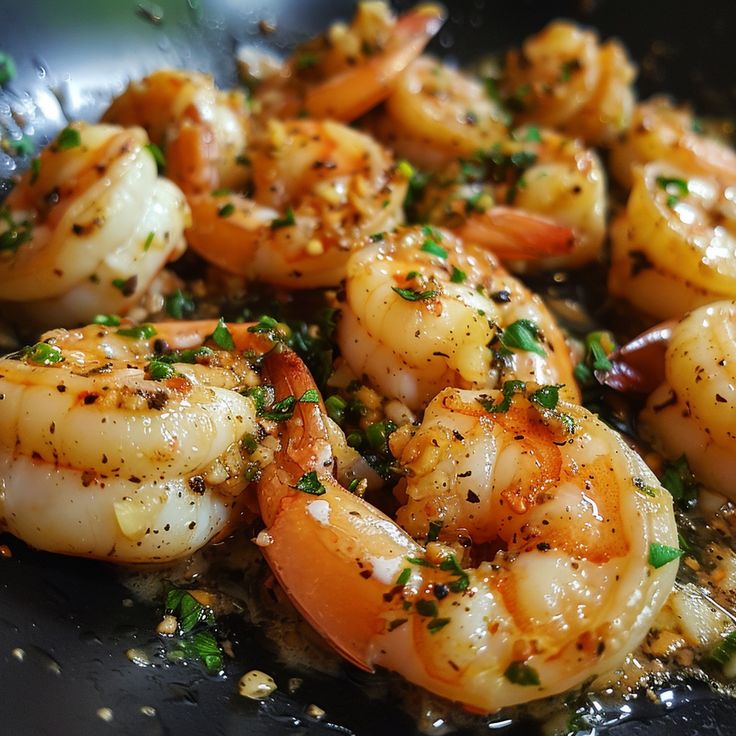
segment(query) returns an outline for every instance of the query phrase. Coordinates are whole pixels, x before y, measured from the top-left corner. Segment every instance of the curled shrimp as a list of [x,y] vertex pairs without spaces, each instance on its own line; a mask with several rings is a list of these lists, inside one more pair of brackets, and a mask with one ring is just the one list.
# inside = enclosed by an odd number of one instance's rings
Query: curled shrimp
[[[102,120],[128,126],[137,125],[145,129],[153,142],[162,148],[166,158],[166,175],[186,192],[209,190],[220,187],[239,188],[247,182],[248,172],[244,156],[249,132],[249,114],[244,95],[238,90],[222,91],[217,89],[211,76],[189,71],[163,69],[130,84],[126,91],[114,100],[103,116]],[[204,157],[208,166],[204,166],[200,157]]]
[[736,363],[736,301],[719,301],[694,310],[671,329],[664,359],[664,380],[650,395],[639,419],[641,434],[648,439],[669,459],[675,460],[684,454],[697,479],[714,490],[736,500],[736,440],[734,433],[736,406],[736,378],[733,367]]
[[[527,264],[513,263],[515,270],[534,268],[554,269],[578,267],[596,259],[599,255],[605,234],[606,197],[606,179],[598,156],[578,141],[564,137],[552,131],[532,127],[519,129],[515,136],[494,145],[491,149],[459,162],[431,179],[417,207],[420,218],[451,229],[465,240],[488,247],[505,260],[526,259]],[[499,202],[522,211],[519,216]]]
[[37,165],[24,175],[0,209],[0,296],[12,320],[43,327],[85,323],[98,313],[124,314],[141,296],[166,263],[180,256],[184,249],[183,230],[189,223],[189,209],[181,192],[174,184],[158,177],[154,159],[146,149],[147,135],[139,128],[122,129],[116,126],[74,123],[40,154]]
[[609,161],[614,177],[625,186],[632,186],[636,179],[634,166],[655,162],[685,171],[692,175],[716,178],[722,185],[727,186],[736,181],[736,152],[723,142],[702,133],[691,111],[683,107],[676,107],[666,98],[656,97],[636,106],[629,130],[612,148]]
[[214,196],[210,194],[190,197],[194,225],[186,232],[190,246],[206,259],[227,271],[245,277],[296,288],[337,285],[344,275],[345,263],[354,245],[371,233],[394,228],[404,219],[402,207],[408,184],[406,176],[396,169],[389,153],[369,137],[341,124],[328,121],[297,120],[284,122],[272,120],[250,149],[254,190],[252,199],[237,195]]
[[[411,409],[421,409],[443,387],[480,388],[495,387],[508,378],[566,385],[562,392],[572,400],[578,400],[570,356],[563,334],[540,299],[528,291],[518,280],[508,274],[490,252],[463,245],[446,230],[415,227],[380,236],[380,241],[356,251],[349,260],[336,337],[343,357],[355,375],[364,376],[384,396],[399,399]],[[530,339],[519,343],[516,337],[520,330]]]
[[[240,496],[259,457],[266,463],[267,449],[255,446],[264,433],[259,428],[254,400],[239,392],[261,382],[243,353],[221,349],[208,337],[219,325],[214,321],[113,328],[97,324],[70,331],[59,329],[46,333],[36,346],[0,360],[0,475],[4,481],[0,509],[1,526],[34,547],[53,552],[130,563],[165,561],[187,556],[230,526],[242,511]],[[264,352],[271,346],[263,337],[248,332],[247,325],[232,325],[228,333],[238,351]]]
[[715,178],[694,175],[664,164],[653,163],[634,170],[634,182],[626,208],[616,219],[611,230],[611,265],[608,282],[610,292],[632,304],[644,313],[658,319],[677,318],[699,305],[736,295],[736,188],[721,186]]
[[384,100],[389,94],[398,76],[421,52],[443,23],[445,14],[442,6],[431,4],[419,5],[396,19],[385,2],[363,2],[358,4],[355,16],[349,27],[342,23],[333,24],[325,35],[301,46],[287,64],[275,74],[269,76],[256,86],[254,96],[263,117],[291,118],[302,112],[313,118],[326,118],[346,122],[353,121]]
[[425,170],[442,171],[457,159],[470,157],[480,150],[485,150],[508,136],[508,116],[496,101],[487,95],[480,81],[431,57],[423,56],[411,64],[398,78],[382,110],[367,122],[370,131],[400,155]]
[[519,122],[537,122],[583,139],[592,145],[611,145],[629,126],[635,101],[633,86],[636,71],[622,46],[614,40],[601,45],[596,34],[570,23],[556,21],[525,41],[520,50],[514,49],[507,54],[503,80],[504,90],[513,107],[518,110],[516,118]]
[[[483,712],[561,692],[617,665],[643,637],[674,583],[677,564],[652,563],[652,549],[673,551],[678,539],[671,498],[639,457],[611,430],[580,406],[561,403],[542,408],[529,387],[514,396],[446,389],[431,402],[421,426],[399,458],[408,472],[400,518],[417,537],[427,541],[433,526],[440,539],[421,545],[391,519],[336,483],[329,471],[332,463],[319,406],[305,406],[283,428],[277,462],[265,469],[259,487],[259,501],[267,532],[259,538],[272,570],[301,613],[345,658],[367,670],[380,665],[435,693]],[[300,393],[299,378],[281,382],[276,376],[277,395]],[[269,370],[296,375],[289,365],[271,364]],[[458,541],[471,542],[469,555]]]

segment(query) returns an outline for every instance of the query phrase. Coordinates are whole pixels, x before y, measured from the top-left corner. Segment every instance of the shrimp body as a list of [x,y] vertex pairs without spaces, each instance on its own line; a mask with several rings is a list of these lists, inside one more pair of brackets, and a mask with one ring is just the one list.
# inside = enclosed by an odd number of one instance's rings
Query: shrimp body
[[694,117],[690,110],[673,106],[666,98],[656,97],[636,106],[629,130],[612,147],[610,159],[611,170],[616,179],[625,186],[632,186],[636,180],[634,167],[652,162],[658,162],[687,172],[691,175],[713,177],[726,187],[736,181],[736,152],[723,142],[700,133]]
[[[492,413],[483,408],[502,401],[501,393],[444,389],[428,407],[424,422],[399,458],[409,472],[399,519],[419,538],[427,540],[429,520],[439,525],[439,540],[423,546],[375,508],[341,488],[329,474],[330,456],[321,438],[319,407],[304,407],[305,415],[283,429],[278,463],[265,470],[258,493],[268,536],[263,550],[278,579],[303,615],[341,654],[363,668],[386,667],[439,695],[483,712],[561,692],[617,665],[643,637],[674,583],[676,563],[654,569],[648,562],[651,544],[677,545],[677,533],[670,497],[639,457],[613,432],[580,406],[557,404],[575,425],[566,429],[524,396],[517,396],[506,413]],[[310,471],[320,484],[316,494],[296,490],[295,476]],[[472,545],[474,563],[464,557],[459,538]],[[278,391],[299,392],[289,383]],[[645,483],[647,494],[636,488]]]
[[[595,260],[599,255],[605,234],[606,196],[606,178],[598,156],[579,142],[549,130],[521,127],[514,137],[495,144],[489,151],[476,153],[471,159],[459,162],[431,180],[418,207],[420,214],[436,224],[451,228],[465,240],[491,248],[500,257],[511,262],[515,270],[573,268]],[[510,212],[509,208],[498,208],[499,201],[538,218],[537,226],[529,217],[525,226],[523,217],[511,227],[512,242],[507,245],[498,239],[500,212]]]
[[498,104],[487,95],[479,81],[431,57],[423,56],[407,68],[398,78],[382,112],[367,123],[372,132],[400,155],[426,170],[441,171],[457,159],[471,157],[478,151],[487,149],[508,135],[507,116]]
[[301,46],[283,68],[261,80],[253,93],[262,118],[291,118],[303,112],[314,118],[351,122],[382,102],[390,93],[399,76],[419,55],[444,22],[444,11],[441,6],[428,3],[417,6],[397,19],[385,2],[363,2],[358,4],[352,24],[336,23],[325,34]]
[[[163,69],[129,85],[125,92],[114,100],[103,116],[102,120],[128,126],[137,125],[144,128],[153,142],[162,148],[166,156],[166,174],[186,192],[220,187],[237,188],[247,183],[248,171],[243,162],[249,131],[249,113],[243,94],[237,90],[221,91],[216,88],[211,76],[194,72],[169,69]],[[202,142],[202,149],[191,146],[191,138]],[[203,166],[197,155],[206,157],[207,166]]]
[[622,46],[614,40],[601,45],[596,34],[570,23],[558,21],[550,24],[539,33],[527,39],[520,50],[513,49],[507,54],[503,82],[506,93],[520,109],[516,120],[527,123],[534,121],[583,139],[592,145],[610,145],[629,127],[635,100],[632,84],[636,73]]
[[672,331],[664,361],[665,380],[649,397],[640,417],[641,432],[668,458],[675,460],[684,454],[692,471],[702,483],[736,500],[736,438],[734,431],[736,416],[736,381],[732,369],[736,362],[736,301],[720,301],[696,309],[681,320]]
[[[341,317],[336,331],[341,354],[356,375],[363,375],[385,396],[399,399],[412,409],[422,408],[438,391],[447,386],[467,388],[495,387],[506,378],[565,384],[563,392],[576,401],[577,396],[570,357],[563,334],[539,298],[528,291],[518,280],[508,274],[488,251],[465,246],[446,231],[414,227],[383,236],[383,240],[357,251],[348,262]],[[503,350],[503,330],[514,324],[525,324],[537,332],[539,342],[530,350]],[[432,254],[439,251],[427,242],[435,244],[446,256]]]
[[668,165],[654,163],[635,170],[633,187],[625,210],[614,222],[611,233],[612,249],[609,288],[612,294],[627,300],[643,312],[659,319],[677,318],[699,305],[736,296],[736,188],[722,186],[712,177],[694,176]]
[[[249,460],[240,444],[243,436],[259,437],[254,402],[237,391],[258,383],[258,378],[242,355],[212,348],[202,352],[198,363],[179,361],[171,351],[198,349],[218,323],[161,323],[142,336],[127,336],[126,331],[94,325],[70,331],[60,329],[44,334],[43,342],[26,352],[0,359],[0,475],[4,482],[0,510],[3,527],[31,545],[44,550],[121,562],[159,562],[187,556],[224,530],[239,515],[239,495],[247,484],[244,471]],[[232,327],[238,348],[265,349],[264,340],[247,332],[246,326]],[[151,365],[171,355],[170,363],[158,365],[168,377],[155,379]]]
[[65,148],[54,142],[40,156],[38,174],[27,172],[4,203],[0,229],[20,235],[17,245],[0,253],[0,293],[4,302],[12,302],[12,312],[43,326],[49,323],[74,325],[92,318],[96,313],[124,313],[137,301],[163,266],[184,252],[183,230],[189,221],[189,210],[180,190],[170,182],[157,177],[156,164],[146,148],[147,138],[142,129],[78,123],[68,129],[79,136],[79,144]]
[[227,271],[244,277],[295,288],[337,285],[344,276],[345,263],[356,243],[375,232],[395,228],[403,219],[402,206],[408,184],[406,176],[397,170],[389,153],[367,136],[338,123],[301,120],[282,122],[273,120],[250,148],[254,190],[252,200],[239,195],[213,196],[209,194],[190,197],[194,224],[187,232],[189,243],[200,255]]

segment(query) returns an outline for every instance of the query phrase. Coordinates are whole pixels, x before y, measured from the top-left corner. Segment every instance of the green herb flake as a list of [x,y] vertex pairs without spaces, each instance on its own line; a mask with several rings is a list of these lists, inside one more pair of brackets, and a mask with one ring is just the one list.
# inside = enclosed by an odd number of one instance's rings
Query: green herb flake
[[421,616],[435,618],[438,611],[436,601],[424,599],[420,599],[415,602],[415,609]]
[[117,330],[117,334],[126,337],[137,339],[144,339],[148,340],[157,334],[155,327],[151,324],[142,324],[130,327],[122,327]]
[[443,524],[442,520],[430,520],[428,527],[427,542],[433,542],[438,540]]
[[31,175],[30,178],[30,184],[32,185],[36,183],[40,174],[41,170],[41,162],[40,158],[35,158],[31,161],[30,168]]
[[221,187],[216,189],[212,190],[211,194],[213,197],[217,197],[228,196],[232,193],[230,189],[226,187]]
[[347,408],[347,402],[341,397],[337,395],[332,395],[325,400],[325,406],[328,416],[339,425],[342,425],[345,419],[345,412]]
[[222,317],[219,320],[215,329],[210,337],[217,346],[225,350],[231,350],[235,349],[235,343],[231,333],[224,321]]
[[586,338],[586,346],[588,353],[589,361],[593,370],[606,371],[611,370],[613,366],[608,358],[608,353],[613,351],[616,347],[612,337],[608,332],[597,331],[589,334]]
[[165,310],[167,314],[175,319],[184,319],[192,314],[195,310],[195,304],[192,298],[180,289],[165,297]]
[[8,207],[0,207],[0,220],[4,221],[8,228],[0,233],[0,252],[5,251],[15,252],[22,245],[32,239],[33,233],[31,221],[26,220],[19,222],[15,221]]
[[504,677],[511,683],[522,686],[538,686],[541,684],[539,676],[536,670],[522,661],[512,661],[504,672]]
[[168,363],[154,359],[147,364],[147,371],[152,380],[165,380],[175,376],[175,369]]
[[524,134],[518,139],[525,142],[541,142],[542,138],[538,126],[528,125],[524,130]]
[[20,156],[29,156],[34,152],[35,148],[31,140],[28,136],[24,135],[18,140],[12,141],[9,144],[10,148],[14,151],[15,155]]
[[308,494],[319,496],[325,494],[326,490],[324,486],[320,481],[316,471],[310,471],[303,475],[297,482],[294,488]]
[[26,360],[40,365],[47,366],[59,363],[64,360],[61,349],[56,346],[43,342],[39,342],[32,346],[27,348],[23,352],[23,356]]
[[420,249],[422,251],[441,258],[445,260],[448,256],[448,251],[433,240],[431,239],[426,239]]
[[537,354],[543,357],[547,355],[538,340],[541,335],[539,328],[533,321],[526,319],[520,319],[510,324],[504,329],[500,339],[504,347],[508,349],[518,349]]
[[81,145],[81,137],[80,133],[77,129],[70,127],[65,127],[59,134],[56,140],[55,145],[56,150],[63,151],[75,148]]
[[555,385],[545,385],[530,394],[529,400],[545,409],[554,410],[559,402],[559,389],[563,386],[560,384]]
[[11,56],[4,52],[0,51],[0,85],[4,85],[16,77],[17,71],[15,63]]
[[399,575],[396,580],[396,586],[405,586],[409,581],[411,577],[411,568],[404,568]]
[[388,438],[396,429],[396,425],[390,420],[384,420],[368,425],[365,430],[365,436],[370,446],[375,450],[387,451],[387,444]]
[[235,204],[229,202],[218,208],[217,215],[218,217],[225,218],[230,217],[235,211]]
[[685,506],[690,505],[697,499],[698,493],[698,485],[689,466],[686,456],[683,454],[675,461],[666,463],[664,469],[661,479],[661,483],[669,492],[676,501]]
[[736,631],[733,631],[724,637],[721,642],[714,647],[710,653],[710,658],[719,664],[725,667],[736,654]]
[[408,161],[404,160],[400,160],[396,166],[397,171],[406,179],[411,180],[414,176],[416,172],[414,168]]
[[400,296],[403,300],[414,302],[428,300],[435,298],[439,295],[439,290],[430,290],[418,291],[411,289],[396,287],[392,287],[392,290]]
[[156,164],[158,172],[161,173],[165,170],[166,164],[166,159],[160,147],[153,143],[148,143],[144,147],[152,156]]
[[517,380],[509,380],[504,382],[502,389],[502,400],[495,404],[491,399],[482,397],[477,399],[486,412],[493,413],[505,413],[510,409],[513,396],[518,393],[524,393],[526,386],[524,382]]
[[388,631],[390,632],[394,630],[404,624],[408,622],[408,618],[399,618],[391,620],[388,624]]
[[656,183],[667,195],[666,203],[669,208],[673,208],[679,201],[689,193],[688,181],[680,178],[660,176],[656,178]]
[[258,412],[259,416],[265,419],[277,422],[286,421],[292,418],[297,400],[295,396],[288,396],[274,403],[267,409],[262,410]]
[[116,315],[97,314],[93,317],[92,322],[94,324],[99,324],[104,326],[115,327],[119,326],[121,323],[120,317]]
[[427,624],[427,628],[431,634],[435,634],[451,622],[451,618],[439,618],[435,617]]
[[280,218],[276,218],[270,222],[270,226],[272,230],[288,227],[294,226],[296,221],[295,220],[293,209],[289,207],[286,211],[284,217]]
[[682,556],[683,550],[658,543],[650,543],[649,548],[648,561],[651,566],[658,569]]
[[369,238],[370,242],[373,243],[382,242],[385,238],[385,233],[381,232],[377,232],[370,235]]
[[307,389],[304,393],[298,400],[301,403],[319,403],[320,399],[319,392],[315,389]]
[[463,283],[467,278],[467,274],[463,271],[454,266],[453,265],[452,272],[450,277],[451,283]]
[[637,490],[646,496],[651,497],[656,497],[657,493],[656,488],[645,483],[645,481],[641,478],[637,477],[633,479],[633,484]]
[[152,244],[155,237],[155,231],[150,231],[147,236],[143,246],[144,252],[147,252],[150,248]]

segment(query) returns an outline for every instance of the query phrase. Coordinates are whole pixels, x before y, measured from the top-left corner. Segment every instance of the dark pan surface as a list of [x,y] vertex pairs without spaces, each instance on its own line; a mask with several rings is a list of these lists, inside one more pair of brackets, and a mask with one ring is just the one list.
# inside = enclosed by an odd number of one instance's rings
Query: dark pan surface
[[[236,654],[224,681],[205,676],[197,667],[138,668],[127,659],[124,651],[150,641],[161,611],[131,599],[116,570],[101,563],[61,558],[30,551],[15,539],[1,535],[14,557],[0,560],[0,733],[16,736],[96,734],[175,735],[244,734],[260,736],[343,734],[405,736],[415,733],[414,724],[393,704],[368,698],[361,674],[348,669],[341,679],[306,673],[303,687],[291,698],[280,696],[265,706],[237,696],[236,679],[250,668],[264,669],[280,683],[300,674],[277,662],[256,627],[241,619],[225,620]],[[168,64],[213,72],[222,85],[235,83],[232,51],[242,41],[284,47],[319,30],[335,17],[349,17],[353,3],[327,0],[160,0],[156,3],[127,0],[0,0],[0,48],[14,57],[19,75],[0,95],[0,124],[12,132],[16,128],[9,109],[22,110],[25,126],[39,147],[64,124],[66,117],[94,118],[126,81]],[[736,25],[736,2],[708,0],[697,6],[677,0],[556,2],[474,0],[451,3],[451,18],[435,43],[435,51],[467,60],[516,42],[555,16],[571,17],[599,28],[603,35],[619,35],[643,69],[638,85],[643,96],[661,90],[692,101],[701,112],[725,115],[736,111],[736,76],[733,72],[732,32]],[[607,730],[613,736],[687,736],[736,733],[736,702],[721,700],[706,692],[684,690],[684,706],[651,720],[630,721]],[[304,716],[304,707],[315,702],[328,712],[322,723]],[[11,175],[17,163],[0,151],[0,177]],[[261,18],[277,24],[277,31],[266,39],[256,29]],[[534,734],[532,726],[523,723],[514,733]],[[100,708],[112,710],[112,721],[101,720]]]

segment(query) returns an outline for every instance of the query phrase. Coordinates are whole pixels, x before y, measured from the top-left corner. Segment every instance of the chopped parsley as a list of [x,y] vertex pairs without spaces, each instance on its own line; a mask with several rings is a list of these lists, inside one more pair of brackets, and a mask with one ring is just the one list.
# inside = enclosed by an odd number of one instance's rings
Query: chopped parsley
[[736,654],[736,631],[732,631],[722,639],[722,641],[713,648],[710,653],[710,658],[722,666],[726,665]]
[[165,310],[168,315],[176,319],[183,319],[189,316],[195,311],[195,305],[194,300],[187,294],[178,288],[176,291],[165,297]]
[[235,204],[229,202],[218,208],[217,215],[218,217],[225,218],[230,217],[235,211]]
[[430,290],[418,291],[411,289],[396,287],[392,287],[392,290],[400,296],[404,300],[413,302],[433,299],[439,295],[439,290]]
[[689,467],[685,453],[676,460],[666,463],[661,479],[662,484],[679,504],[686,507],[690,506],[697,500],[698,492],[698,486],[692,472]]
[[555,385],[545,385],[536,390],[529,395],[529,399],[543,408],[551,410],[556,409],[559,399],[559,389],[563,386],[560,384]]
[[16,222],[12,216],[10,209],[6,207],[0,207],[0,220],[6,224],[7,228],[2,232],[0,232],[0,252],[7,251],[15,252],[25,243],[31,240],[33,234],[32,223],[28,220],[24,220],[20,222]]
[[539,676],[536,670],[522,661],[512,661],[504,672],[504,677],[511,683],[522,686],[538,686],[541,684]]
[[677,559],[683,555],[683,550],[658,543],[650,543],[649,548],[648,561],[651,566],[657,569]]
[[224,320],[221,316],[211,336],[210,337],[217,346],[225,350],[233,350],[235,347],[235,343],[231,333],[224,321]]
[[507,349],[518,349],[537,354],[544,357],[546,354],[539,341],[541,333],[537,325],[533,321],[526,319],[521,319],[512,323],[505,328],[500,338],[502,345]]
[[453,265],[452,272],[450,277],[451,283],[463,283],[467,278],[467,274],[463,271],[454,266]]
[[297,482],[294,488],[310,495],[322,495],[326,493],[326,490],[324,486],[320,481],[316,471],[311,471],[304,474]]
[[80,133],[77,129],[70,127],[65,127],[59,134],[55,143],[55,147],[57,151],[63,151],[78,147],[81,145],[81,137]]
[[669,208],[673,208],[679,201],[689,193],[689,189],[688,182],[684,179],[673,177],[658,176],[656,179],[656,184],[667,193],[666,203]]
[[430,520],[428,527],[427,541],[430,542],[436,541],[439,537],[443,524],[442,520]]
[[513,396],[518,393],[523,393],[525,389],[525,383],[519,380],[506,380],[502,387],[502,399],[496,404],[491,400],[487,398],[476,399],[486,411],[490,413],[504,413],[509,411]]
[[294,213],[291,207],[288,207],[283,218],[276,218],[270,222],[270,226],[272,230],[288,227],[295,225],[295,220]]
[[420,249],[422,251],[441,258],[445,260],[448,256],[448,251],[432,239],[427,238],[424,242]]

